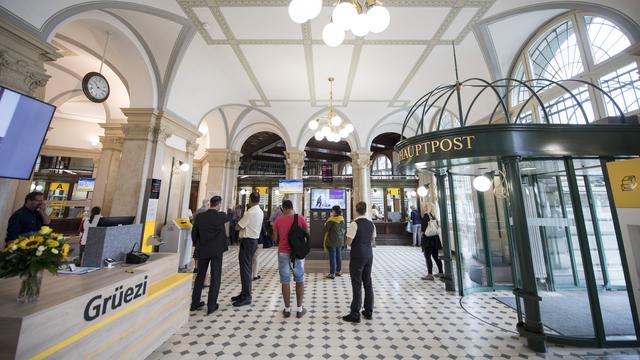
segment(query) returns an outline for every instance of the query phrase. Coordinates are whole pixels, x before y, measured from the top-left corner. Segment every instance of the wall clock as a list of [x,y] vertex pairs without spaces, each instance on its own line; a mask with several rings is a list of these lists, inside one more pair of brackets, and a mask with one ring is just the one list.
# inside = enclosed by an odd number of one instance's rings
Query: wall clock
[[86,97],[91,101],[97,103],[101,103],[105,101],[108,97],[110,93],[110,89],[109,84],[106,78],[101,74],[97,72],[88,72],[84,77],[82,81],[82,89]]

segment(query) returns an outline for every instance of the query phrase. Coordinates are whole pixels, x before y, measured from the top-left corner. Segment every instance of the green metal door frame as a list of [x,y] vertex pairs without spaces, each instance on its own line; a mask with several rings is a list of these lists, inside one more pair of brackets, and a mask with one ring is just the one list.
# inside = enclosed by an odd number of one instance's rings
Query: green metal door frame
[[439,172],[435,174],[437,185],[440,215],[441,234],[443,245],[443,252],[444,268],[445,272],[444,277],[445,287],[446,291],[455,291],[455,277],[453,273],[451,249],[451,240],[449,234],[449,229],[447,208],[446,185],[447,172]]
[[460,243],[459,238],[459,233],[455,200],[454,186],[453,179],[453,175],[449,172],[448,177],[449,192],[451,205],[452,219],[452,223],[454,238],[456,249],[456,254],[457,266],[456,266],[458,278],[458,288],[460,296],[464,296],[463,275],[463,259],[461,253]]
[[481,231],[486,265],[487,287],[494,288],[493,277],[492,250],[489,244],[488,232],[487,228],[486,217],[486,213],[484,197],[484,193],[482,193],[475,191],[477,196],[480,219]]
[[586,193],[591,217],[593,226],[600,266],[603,278],[604,288],[610,288],[610,283],[608,273],[608,269],[606,263],[606,255],[605,253],[600,230],[599,221],[597,214],[593,197],[593,193],[591,187],[591,183],[588,175],[583,175],[583,179],[585,186]]
[[[577,266],[570,227],[568,224],[565,228],[565,232],[569,253],[571,263],[574,282],[574,286],[579,288],[580,284],[580,278],[579,278]],[[561,205],[563,218],[568,220],[568,214],[564,197],[564,193],[562,185],[561,176],[556,176],[557,190],[558,188],[559,198]]]
[[[549,245],[545,227],[541,225],[539,228],[541,239],[546,272],[547,272],[547,282],[549,287],[548,291],[555,291],[555,282],[553,274],[553,268],[551,262],[549,251]],[[536,211],[538,218],[543,218],[544,216],[541,205],[541,191],[538,180],[538,176],[534,175],[533,174],[532,179],[533,183],[534,199]]]
[[601,348],[604,344],[605,340],[604,325],[598,293],[598,291],[589,244],[584,215],[582,209],[579,187],[577,181],[577,177],[573,163],[572,157],[565,157],[564,161],[567,178],[575,223],[583,266],[587,288],[587,291],[590,305],[595,337],[597,342]]

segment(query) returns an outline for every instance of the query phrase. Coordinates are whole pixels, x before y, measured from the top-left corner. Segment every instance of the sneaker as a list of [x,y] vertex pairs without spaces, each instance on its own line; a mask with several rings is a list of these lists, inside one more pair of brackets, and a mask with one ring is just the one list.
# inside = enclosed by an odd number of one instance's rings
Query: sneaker
[[335,275],[333,274],[329,274],[325,277],[331,279],[335,279]]
[[372,314],[367,314],[363,309],[362,313],[363,317],[367,320],[372,320]]
[[301,318],[306,314],[307,310],[304,306],[302,310],[302,311],[297,312],[296,316],[297,318]]
[[205,304],[205,302],[203,301],[198,302],[200,303],[195,304],[191,304],[190,309],[190,311],[196,311],[202,308]]
[[360,317],[352,314],[348,314],[348,315],[342,317],[342,320],[348,322],[356,323],[360,323]]
[[336,272],[335,276],[339,277],[343,274],[341,272]]
[[434,280],[434,276],[431,274],[429,274],[421,278],[423,280]]
[[291,314],[291,312],[286,310],[287,309],[283,309],[282,313],[283,313],[284,318],[289,318]]
[[252,280],[255,281],[261,279],[261,276],[259,275],[255,277],[254,276]]

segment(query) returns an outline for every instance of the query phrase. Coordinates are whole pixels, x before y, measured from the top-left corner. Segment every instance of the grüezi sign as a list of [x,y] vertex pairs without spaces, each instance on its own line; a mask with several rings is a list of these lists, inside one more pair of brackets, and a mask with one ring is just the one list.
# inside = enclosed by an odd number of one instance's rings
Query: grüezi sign
[[143,280],[130,286],[126,285],[117,285],[114,290],[108,294],[99,294],[91,298],[86,305],[84,311],[84,317],[85,321],[92,321],[105,314],[110,310],[113,311],[138,299],[147,295],[147,286],[148,276],[144,276]]
[[431,155],[441,153],[446,153],[460,151],[472,150],[475,136],[471,135],[466,136],[447,137],[440,139],[436,139],[414,144],[410,144],[398,150],[397,153],[399,161],[410,161],[415,157],[419,157],[425,155]]

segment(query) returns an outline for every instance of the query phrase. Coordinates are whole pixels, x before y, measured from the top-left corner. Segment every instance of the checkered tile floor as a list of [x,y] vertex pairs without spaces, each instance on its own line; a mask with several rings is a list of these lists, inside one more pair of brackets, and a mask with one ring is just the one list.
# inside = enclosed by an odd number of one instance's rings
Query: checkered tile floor
[[592,349],[564,347],[550,344],[547,354],[536,354],[525,346],[525,340],[515,333],[515,313],[492,298],[497,293],[478,293],[462,298],[445,292],[443,282],[419,280],[425,272],[424,258],[418,247],[380,246],[374,249],[373,279],[375,296],[374,319],[357,324],[345,323],[339,318],[347,313],[351,297],[351,287],[348,275],[331,280],[325,278],[323,273],[305,274],[305,302],[308,312],[302,319],[282,317],[281,311],[283,307],[278,279],[275,249],[262,250],[260,257],[262,279],[254,282],[253,305],[237,308],[232,308],[229,298],[240,292],[236,246],[225,254],[222,286],[219,299],[220,309],[207,317],[205,310],[192,312],[189,322],[147,358],[150,359],[233,359],[237,358],[280,359],[386,359],[493,358],[640,359],[640,349]]

